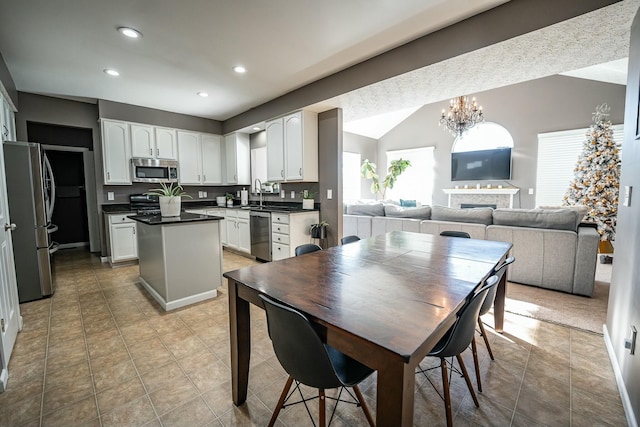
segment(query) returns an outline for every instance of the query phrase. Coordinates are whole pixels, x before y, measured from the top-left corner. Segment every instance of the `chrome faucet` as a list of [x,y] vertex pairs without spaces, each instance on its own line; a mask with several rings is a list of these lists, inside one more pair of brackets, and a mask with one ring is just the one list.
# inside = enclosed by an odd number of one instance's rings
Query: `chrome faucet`
[[[262,209],[263,203],[263,195],[261,187],[262,189],[262,184],[259,178],[256,178],[254,182],[254,186],[259,195],[259,205]],[[256,183],[258,184],[256,187]]]

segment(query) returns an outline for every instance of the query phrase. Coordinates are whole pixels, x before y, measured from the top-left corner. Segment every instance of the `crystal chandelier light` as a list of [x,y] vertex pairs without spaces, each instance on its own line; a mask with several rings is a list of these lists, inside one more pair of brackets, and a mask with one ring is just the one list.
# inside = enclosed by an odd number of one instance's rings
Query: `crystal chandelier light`
[[467,96],[461,96],[450,101],[449,111],[447,115],[443,108],[439,125],[443,125],[448,130],[455,136],[460,136],[475,125],[484,121],[484,117],[482,111],[482,107],[477,105],[475,98],[472,98],[470,102]]

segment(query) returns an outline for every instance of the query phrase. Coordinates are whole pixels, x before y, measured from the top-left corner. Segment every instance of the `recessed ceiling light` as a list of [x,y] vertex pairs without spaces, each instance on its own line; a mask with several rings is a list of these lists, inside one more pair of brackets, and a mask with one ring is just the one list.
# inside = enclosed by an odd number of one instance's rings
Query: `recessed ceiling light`
[[117,70],[111,69],[104,69],[103,72],[111,76],[119,76],[120,74]]
[[200,91],[202,92],[197,92],[197,95],[204,98],[208,97],[209,95],[208,93],[204,92]]
[[240,74],[246,73],[246,71],[247,71],[245,67],[240,65],[237,65],[233,67],[233,71]]
[[258,131],[262,129],[261,128],[256,126],[257,127],[253,127],[252,130]]
[[142,36],[142,34],[138,31],[132,28],[126,27],[119,27],[118,30],[121,34],[127,37],[135,39],[143,37]]

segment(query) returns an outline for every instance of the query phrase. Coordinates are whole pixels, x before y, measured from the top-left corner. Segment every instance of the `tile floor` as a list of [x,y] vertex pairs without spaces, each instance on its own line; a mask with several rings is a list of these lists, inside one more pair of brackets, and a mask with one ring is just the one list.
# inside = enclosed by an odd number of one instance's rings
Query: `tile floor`
[[[233,407],[230,394],[227,287],[220,289],[218,298],[166,314],[137,283],[137,265],[112,269],[100,263],[98,258],[81,250],[69,250],[56,254],[56,293],[52,298],[20,305],[25,327],[18,338],[9,367],[10,378],[7,392],[0,394],[0,426],[266,426],[287,377],[273,353],[266,329],[264,314],[260,309],[252,308],[252,353],[248,400],[242,407]],[[481,373],[485,392],[479,393],[480,409],[475,408],[462,379],[455,376],[452,381],[452,397],[455,425],[516,426],[540,426],[627,425],[602,336],[583,332],[507,313],[504,336],[489,332],[496,361],[490,360],[480,338]],[[424,377],[417,377],[414,425],[445,425],[442,401]],[[339,426],[367,425],[360,409],[341,404],[332,425]],[[303,426],[312,425],[303,407],[296,405],[281,412],[277,426]],[[224,269],[233,270],[254,262],[243,257],[224,251]],[[361,387],[371,407],[375,412],[375,373]],[[473,378],[470,351],[464,357]],[[433,381],[440,385],[439,370],[434,370]]]

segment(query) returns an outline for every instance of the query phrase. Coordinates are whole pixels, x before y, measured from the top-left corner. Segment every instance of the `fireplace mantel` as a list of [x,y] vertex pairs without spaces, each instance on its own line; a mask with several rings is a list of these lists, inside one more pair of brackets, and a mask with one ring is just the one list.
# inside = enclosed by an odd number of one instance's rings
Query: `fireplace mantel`
[[513,208],[513,196],[519,192],[519,188],[512,187],[506,188],[466,188],[442,189],[448,196],[448,206],[459,208],[461,203],[477,203],[494,204],[501,208]]

